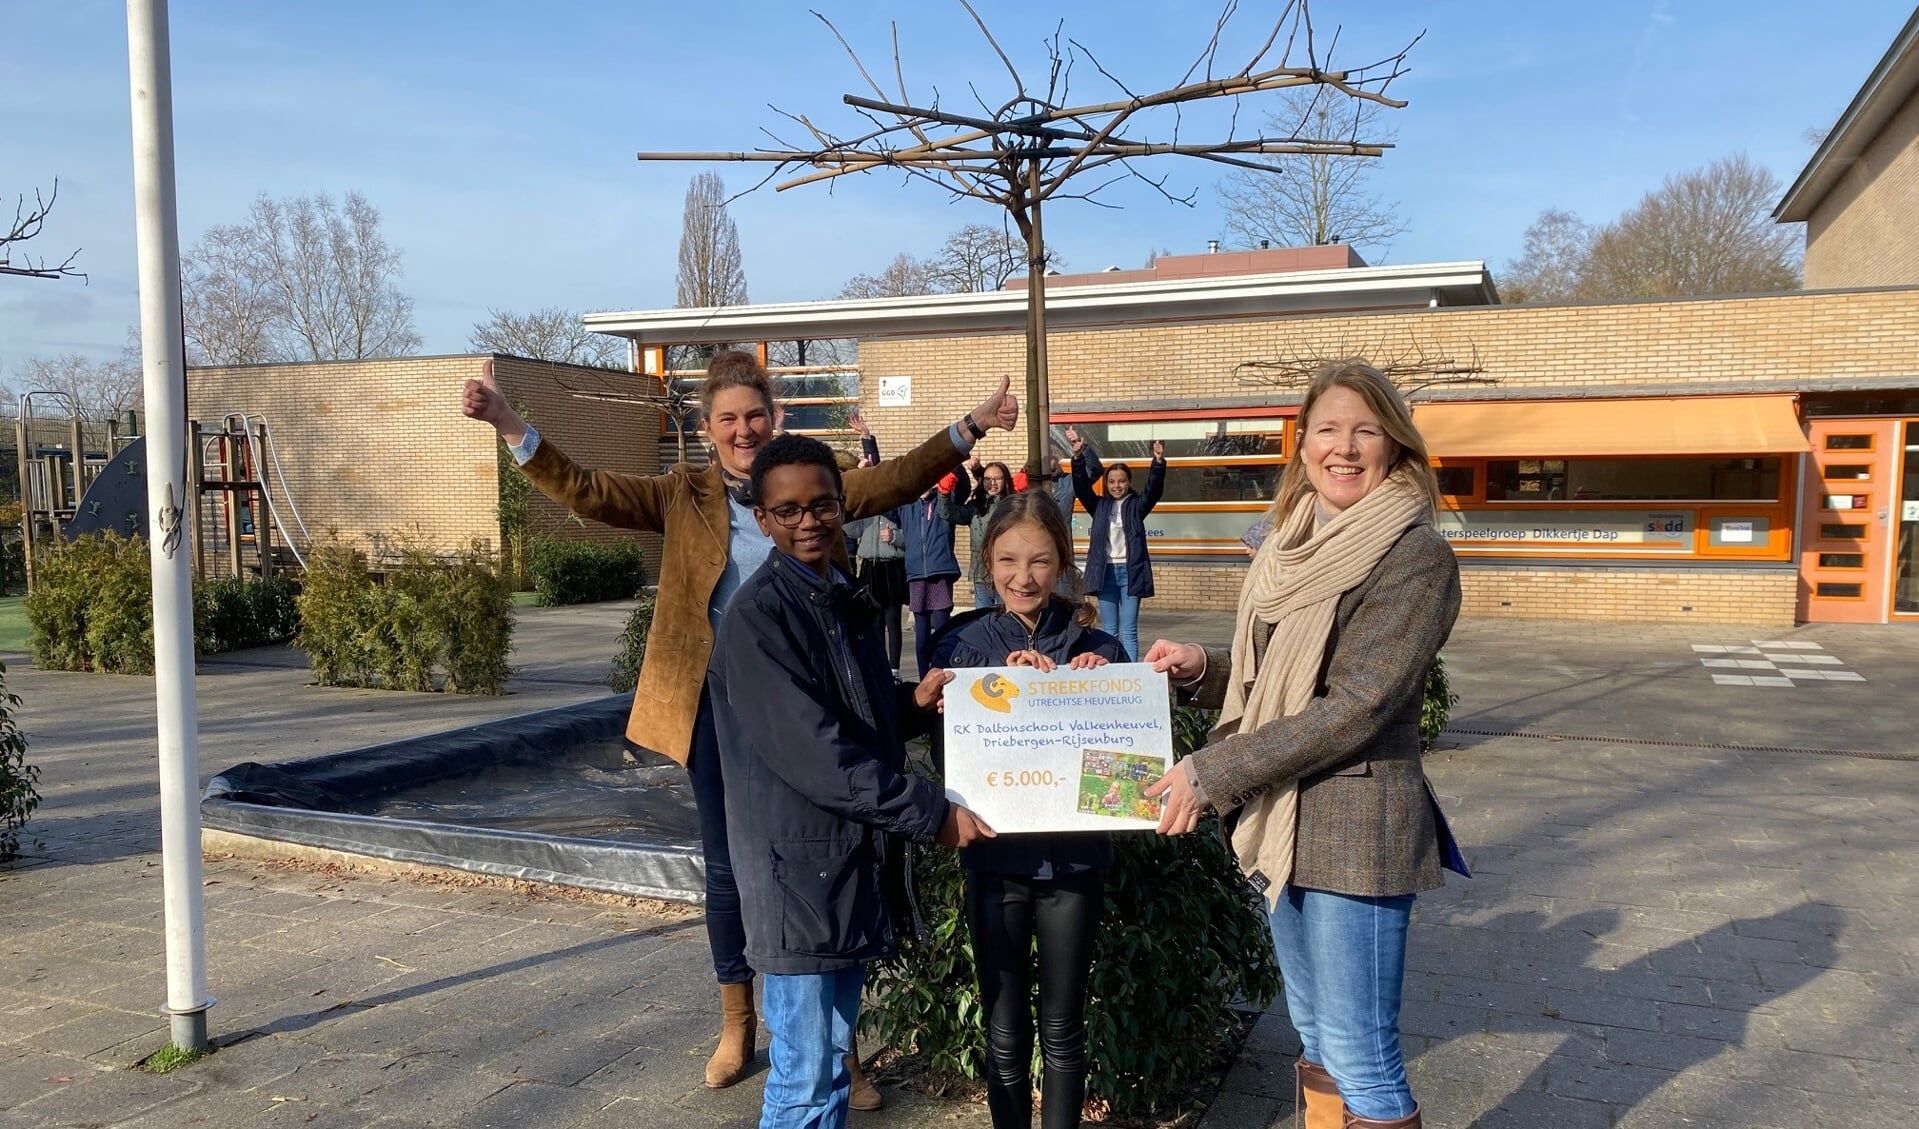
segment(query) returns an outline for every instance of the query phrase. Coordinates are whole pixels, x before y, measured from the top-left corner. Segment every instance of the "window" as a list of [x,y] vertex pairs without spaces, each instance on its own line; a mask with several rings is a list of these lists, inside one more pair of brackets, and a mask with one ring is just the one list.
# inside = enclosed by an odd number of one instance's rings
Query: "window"
[[1476,466],[1444,466],[1434,468],[1441,494],[1448,497],[1469,498],[1475,494],[1478,469]]
[[1753,458],[1683,458],[1540,460],[1493,460],[1486,462],[1486,496],[1489,501],[1524,502],[1677,500],[1779,502],[1782,461],[1777,457]]

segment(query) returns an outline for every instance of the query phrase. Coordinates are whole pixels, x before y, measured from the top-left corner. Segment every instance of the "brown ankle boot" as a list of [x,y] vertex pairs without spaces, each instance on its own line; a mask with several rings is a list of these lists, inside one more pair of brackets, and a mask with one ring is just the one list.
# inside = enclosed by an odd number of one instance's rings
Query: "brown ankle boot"
[[1341,1096],[1331,1075],[1323,1066],[1301,1058],[1296,1061],[1296,1104],[1295,1129],[1345,1129],[1350,1124]]
[[1406,1117],[1390,1120],[1382,1120],[1362,1118],[1350,1113],[1346,1115],[1343,1129],[1422,1129],[1421,1112],[1416,1108],[1414,1112]]
[[848,1107],[858,1111],[873,1111],[881,1109],[885,1102],[882,1094],[865,1075],[862,1069],[857,1040],[855,1036],[852,1053],[846,1056],[845,1063],[851,1077],[851,1088]]
[[721,984],[720,990],[723,1024],[718,1045],[706,1066],[704,1083],[711,1088],[727,1088],[740,1081],[753,1057],[757,1033],[757,1025],[752,982],[738,984]]

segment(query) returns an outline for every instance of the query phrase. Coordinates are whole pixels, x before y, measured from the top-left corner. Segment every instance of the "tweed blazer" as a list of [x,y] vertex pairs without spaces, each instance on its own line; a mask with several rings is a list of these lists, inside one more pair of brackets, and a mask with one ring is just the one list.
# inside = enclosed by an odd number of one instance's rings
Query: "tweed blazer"
[[[1362,896],[1397,896],[1443,886],[1433,798],[1421,766],[1419,728],[1426,672],[1456,621],[1461,599],[1457,561],[1443,536],[1429,524],[1410,528],[1385,554],[1364,581],[1340,598],[1313,698],[1304,711],[1222,739],[1189,758],[1206,797],[1227,816],[1264,791],[1293,780],[1299,784],[1294,886]],[[1197,704],[1216,708],[1224,699],[1232,662],[1230,650],[1207,648],[1207,673],[1189,693]],[[1267,632],[1255,629],[1256,651],[1263,658]]]
[[[664,534],[655,610],[626,732],[628,740],[685,764],[715,637],[707,606],[725,567],[730,547],[730,510],[725,483],[717,463],[696,471],[682,466],[666,474],[647,476],[582,469],[543,434],[535,455],[520,469],[543,494],[574,513],[609,525]],[[846,515],[849,521],[883,513],[919,496],[964,459],[946,428],[906,455],[869,468],[845,471]],[[845,568],[844,545],[835,546],[835,556]]]

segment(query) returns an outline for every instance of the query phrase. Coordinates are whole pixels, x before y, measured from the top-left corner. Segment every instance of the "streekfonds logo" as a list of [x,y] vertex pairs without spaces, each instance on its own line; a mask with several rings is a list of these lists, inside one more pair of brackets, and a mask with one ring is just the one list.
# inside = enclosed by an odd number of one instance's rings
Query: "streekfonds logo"
[[975,683],[971,692],[975,700],[987,708],[996,712],[1011,713],[1011,700],[1019,696],[1019,692],[1015,684],[995,672],[984,676]]

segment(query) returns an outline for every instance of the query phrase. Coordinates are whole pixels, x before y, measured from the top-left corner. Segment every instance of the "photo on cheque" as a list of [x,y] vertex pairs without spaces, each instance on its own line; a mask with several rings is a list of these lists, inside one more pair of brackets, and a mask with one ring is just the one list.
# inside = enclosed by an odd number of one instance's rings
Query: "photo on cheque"
[[1081,813],[1107,817],[1127,817],[1157,821],[1162,814],[1159,800],[1145,797],[1142,793],[1165,773],[1168,764],[1164,758],[1136,755],[1109,750],[1089,748],[1083,751],[1078,809]]
[[1081,831],[1152,830],[1160,818],[1159,804],[1142,795],[1172,764],[1173,735],[1167,679],[1148,664],[1112,664],[1087,670],[1059,669],[1045,673],[1029,667],[955,669],[954,691],[946,694],[945,786],[949,797],[973,810],[1000,834]]

